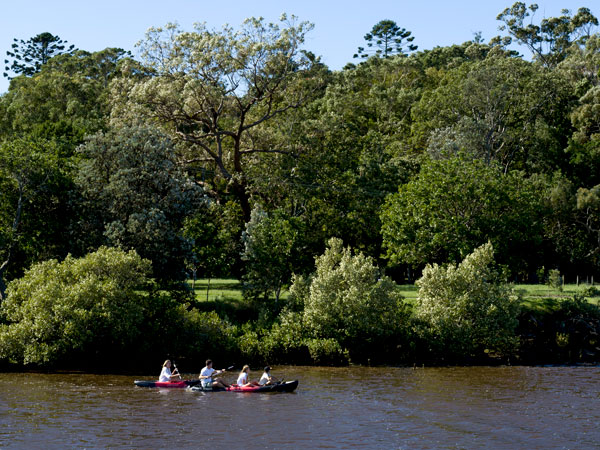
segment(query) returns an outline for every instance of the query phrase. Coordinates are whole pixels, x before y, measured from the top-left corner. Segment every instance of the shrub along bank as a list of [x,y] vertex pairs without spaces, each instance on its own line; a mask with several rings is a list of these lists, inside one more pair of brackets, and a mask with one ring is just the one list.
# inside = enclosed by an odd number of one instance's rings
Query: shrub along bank
[[230,300],[217,294],[225,289],[235,296],[235,281],[213,283],[214,295],[207,302],[205,290],[195,299],[189,291],[165,290],[152,281],[150,264],[135,253],[105,247],[80,259],[69,257],[60,262],[54,260],[35,265],[20,279],[10,283],[7,297],[0,309],[0,365],[36,368],[102,370],[138,370],[155,368],[157,359],[173,358],[192,368],[208,356],[226,362],[338,365],[351,363],[412,365],[417,364],[566,363],[599,362],[600,309],[581,295],[524,303],[521,294],[502,282],[500,269],[495,265],[491,243],[478,248],[459,265],[427,266],[417,284],[418,296],[409,302],[400,295],[400,288],[380,272],[371,258],[344,248],[340,239],[331,239],[324,253],[316,259],[315,272],[307,277],[295,276],[288,293],[275,300],[258,303],[244,299],[242,295]]

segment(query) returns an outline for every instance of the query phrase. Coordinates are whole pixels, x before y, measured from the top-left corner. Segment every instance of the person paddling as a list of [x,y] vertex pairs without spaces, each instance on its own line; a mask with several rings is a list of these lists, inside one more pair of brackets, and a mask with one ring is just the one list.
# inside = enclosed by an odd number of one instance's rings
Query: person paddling
[[226,383],[220,378],[215,378],[214,379],[215,375],[219,375],[225,372],[225,368],[219,371],[215,370],[212,366],[213,364],[212,360],[208,359],[206,361],[206,365],[201,371],[199,377],[201,384],[203,388],[215,388],[213,387],[226,388],[230,386],[230,385]]
[[159,382],[168,382],[173,380],[171,379],[177,377],[181,379],[178,369],[174,369],[173,374],[170,369],[171,367],[171,362],[170,360],[166,360],[163,364],[161,372],[159,378]]
[[259,382],[253,381],[248,381],[248,377],[249,375],[250,369],[248,365],[244,365],[243,368],[238,377],[237,382],[238,387],[247,386],[257,386]]
[[269,385],[276,384],[280,381],[269,373],[271,369],[269,366],[266,366],[262,375],[258,383],[260,385]]

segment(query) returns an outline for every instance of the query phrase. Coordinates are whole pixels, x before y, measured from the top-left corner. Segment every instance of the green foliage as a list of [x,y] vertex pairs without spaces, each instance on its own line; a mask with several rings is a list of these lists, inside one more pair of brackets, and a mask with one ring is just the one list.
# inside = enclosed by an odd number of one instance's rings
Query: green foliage
[[149,261],[141,259],[133,250],[127,253],[120,250],[105,247],[80,259],[69,256],[62,262],[51,260],[33,265],[21,279],[13,280],[8,287],[8,298],[1,306],[1,313],[4,324],[0,326],[0,358],[11,362],[38,365],[53,365],[79,357],[91,361],[95,358],[105,358],[130,350],[139,337],[140,327],[144,322],[148,301],[147,294],[139,289],[148,283],[147,277],[151,269]]
[[515,329],[517,325],[518,301],[509,287],[502,283],[499,273],[494,266],[493,247],[488,243],[476,249],[458,265],[450,264],[446,267],[435,264],[426,266],[421,277],[416,283],[419,289],[416,317],[428,324],[438,342],[441,351],[449,357],[468,358],[473,357],[480,358],[486,354],[503,357],[514,353],[518,344],[518,339],[515,335]]
[[386,58],[395,54],[404,55],[409,52],[414,51],[419,47],[411,43],[415,40],[411,32],[399,27],[393,20],[382,20],[373,26],[372,30],[363,37],[367,43],[368,51],[363,47],[358,47],[358,53],[354,55],[354,58],[368,58],[371,48],[376,47],[374,54]]
[[599,356],[600,314],[600,308],[586,301],[582,295],[576,294],[572,298],[562,299],[550,311],[525,311],[519,319],[520,323],[518,332],[522,339],[521,352],[522,361],[526,363],[572,363],[597,361]]
[[[599,254],[597,250],[598,246],[597,222],[595,218],[594,207],[594,194],[588,189],[576,189],[573,182],[563,175],[555,174],[548,187],[545,199],[548,205],[549,214],[545,218],[545,233],[553,248],[548,263],[561,268],[562,272],[569,271],[572,276],[581,273],[593,272],[597,266]],[[588,200],[591,201],[588,208]]]
[[287,216],[284,212],[279,210],[268,214],[259,208],[255,208],[252,212],[250,221],[246,225],[242,238],[244,245],[242,260],[246,261],[244,281],[246,296],[257,298],[260,294],[266,299],[270,293],[274,292],[277,303],[283,286],[289,283],[293,271],[303,266],[302,260],[307,258],[302,243],[302,238],[306,231],[303,223],[297,218]]
[[301,364],[310,361],[310,358],[306,341],[307,331],[304,325],[302,312],[293,312],[285,309],[279,316],[278,319],[264,337],[262,343],[263,354],[265,361],[276,363],[283,363],[291,361]]
[[560,291],[562,291],[563,287],[563,278],[560,273],[560,271],[556,269],[553,269],[549,271],[547,281],[548,286],[549,286]]
[[290,214],[302,217],[308,231],[307,244],[312,255],[321,254],[326,240],[335,235],[344,236],[345,243],[377,259],[381,253],[380,223],[378,211],[387,194],[396,191],[399,184],[405,183],[415,167],[414,161],[405,155],[408,151],[405,144],[410,134],[411,107],[420,94],[424,76],[418,65],[408,58],[371,58],[353,69],[343,71],[332,77],[323,97],[281,126],[291,130],[291,141],[298,154],[297,158],[290,160],[276,173],[273,166],[261,168],[280,181],[273,191],[278,195],[284,195],[285,205]]
[[544,185],[515,171],[504,175],[498,167],[485,165],[484,161],[459,157],[451,159],[428,161],[424,163],[418,176],[398,189],[398,193],[388,196],[381,214],[383,241],[392,264],[404,263],[417,267],[427,262],[459,261],[485,241],[490,240],[497,249],[499,261],[508,265],[515,272],[537,267],[539,262],[535,253],[540,251],[542,228],[540,217],[544,210],[540,200]]
[[75,146],[83,142],[84,135],[94,133],[106,127],[110,110],[108,102],[108,83],[120,75],[120,69],[127,54],[122,49],[108,48],[99,52],[91,53],[83,51],[57,56],[44,65],[41,72],[32,77],[19,77],[12,80],[8,93],[0,98],[4,113],[2,118],[8,126],[10,133],[29,133],[50,140],[55,140],[60,147],[62,156],[69,157],[73,154]]
[[462,152],[486,162],[496,161],[506,170],[515,169],[543,172],[551,172],[564,161],[562,151],[566,143],[565,136],[570,130],[567,108],[571,93],[570,88],[563,78],[521,59],[498,56],[489,56],[482,60],[465,64],[440,74],[442,78],[434,89],[425,92],[414,109],[413,137],[414,145],[424,148],[433,158],[442,158]]
[[[15,39],[11,47],[13,51],[7,51],[7,56],[13,58],[12,65],[4,67],[6,71],[11,71],[17,75],[22,74],[27,76],[31,76],[40,71],[42,66],[48,62],[50,58],[57,55],[75,52],[74,45],[66,46],[66,42],[48,32],[43,32],[25,41]],[[5,71],[4,76],[11,79]],[[6,60],[5,63],[10,62]]]
[[193,242],[190,254],[187,258],[186,265],[195,277],[198,270],[203,278],[228,276],[239,273],[239,263],[242,246],[239,238],[243,228],[243,214],[237,203],[229,201],[224,206],[215,202],[211,202],[186,217],[184,225],[184,236]]
[[186,161],[196,166],[200,165],[214,173],[213,184],[224,181],[240,203],[246,222],[250,219],[251,208],[245,173],[254,160],[259,160],[285,150],[272,147],[251,133],[261,124],[286,111],[303,105],[320,84],[320,77],[309,70],[315,61],[300,50],[306,34],[312,27],[308,22],[294,23],[295,17],[281,16],[281,24],[267,23],[261,18],[248,18],[237,32],[227,25],[220,31],[208,30],[204,24],[195,24],[195,31],[185,32],[172,23],[163,28],[150,28],[144,40],[139,44],[143,60],[156,75],[138,80],[129,79],[113,85],[115,104],[114,115],[129,123],[155,119],[184,144],[187,151]]
[[349,352],[341,347],[337,340],[330,338],[324,339],[310,339],[307,341],[307,345],[311,358],[316,364],[323,365],[343,365],[349,363]]
[[593,297],[600,296],[600,289],[594,286],[587,286],[581,291],[581,295],[585,298],[586,297]]
[[524,2],[517,2],[497,16],[497,19],[505,23],[499,29],[507,32],[508,36],[504,38],[497,37],[493,40],[508,45],[514,40],[519,44],[524,45],[530,50],[538,61],[547,66],[553,67],[565,58],[570,47],[574,44],[579,45],[584,44],[591,34],[593,27],[598,25],[598,20],[591,12],[589,8],[580,7],[575,15],[571,17],[571,13],[567,8],[560,11],[563,15],[559,17],[542,18],[540,25],[535,25],[532,20],[528,25],[526,21],[527,17],[534,14],[539,8],[537,4],[531,4],[528,8]]
[[[32,138],[27,136],[0,143],[0,228],[0,300],[4,295],[5,281],[19,275],[24,267],[38,260],[64,255],[69,241],[67,231],[70,209],[67,205],[69,182],[66,178],[60,161],[55,154],[56,145],[51,142]],[[47,217],[54,217],[60,208],[62,214],[50,221]]]
[[171,312],[170,322],[165,322],[162,328],[169,331],[168,345],[163,344],[166,353],[180,355],[196,360],[205,359],[207,354],[218,354],[220,358],[225,359],[236,352],[236,345],[233,327],[228,321],[222,319],[215,311],[205,312],[200,312],[196,310],[190,310],[184,305],[180,305]]
[[359,254],[354,256],[349,248],[343,248],[341,239],[331,238],[324,254],[316,258],[316,271],[312,279],[308,296],[304,300],[304,322],[311,336],[315,338],[334,339],[344,348],[348,349],[353,357],[368,358],[371,352],[375,353],[378,349],[370,347],[402,332],[406,326],[409,312],[397,290],[396,285],[388,278],[382,276],[370,257]]
[[79,150],[82,157],[76,179],[91,212],[88,225],[92,233],[89,246],[104,242],[127,249],[133,248],[142,256],[152,261],[155,277],[162,279],[181,279],[184,272],[184,262],[189,250],[189,243],[183,236],[184,219],[196,208],[204,204],[203,192],[181,169],[175,160],[173,144],[169,138],[158,131],[142,127],[115,129],[92,136]]

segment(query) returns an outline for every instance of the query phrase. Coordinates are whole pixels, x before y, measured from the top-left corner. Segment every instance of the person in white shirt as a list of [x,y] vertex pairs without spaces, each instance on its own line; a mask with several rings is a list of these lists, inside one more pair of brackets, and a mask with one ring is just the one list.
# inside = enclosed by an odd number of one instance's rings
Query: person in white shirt
[[215,387],[226,388],[230,386],[230,385],[226,383],[220,378],[215,378],[216,375],[220,375],[226,371],[225,369],[218,371],[212,367],[213,363],[211,359],[206,360],[206,365],[201,371],[199,377],[201,384],[203,388],[211,388]]
[[278,383],[279,380],[278,380],[270,374],[271,367],[267,366],[264,368],[264,372],[261,377],[258,383],[260,385],[269,385]]
[[248,377],[249,375],[250,369],[248,365],[244,365],[243,368],[238,377],[237,382],[238,387],[247,386],[256,386],[259,384],[255,381],[248,381]]
[[172,380],[172,378],[179,377],[177,378],[181,379],[181,377],[177,369],[172,373],[170,369],[171,367],[171,362],[170,360],[166,360],[163,364],[163,365],[159,378],[159,382],[168,382]]

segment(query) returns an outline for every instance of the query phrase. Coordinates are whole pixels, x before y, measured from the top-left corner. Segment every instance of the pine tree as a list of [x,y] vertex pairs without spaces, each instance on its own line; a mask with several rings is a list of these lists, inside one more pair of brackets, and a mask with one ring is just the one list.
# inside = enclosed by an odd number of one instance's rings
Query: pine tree
[[15,39],[12,45],[12,51],[7,51],[7,55],[13,59],[11,65],[8,59],[4,61],[6,65],[3,75],[9,79],[13,79],[7,72],[11,71],[17,75],[22,74],[31,76],[40,71],[42,66],[51,58],[58,55],[68,53],[72,53],[76,50],[73,45],[67,46],[67,42],[62,40],[48,32],[44,32],[37,35],[26,41]]

